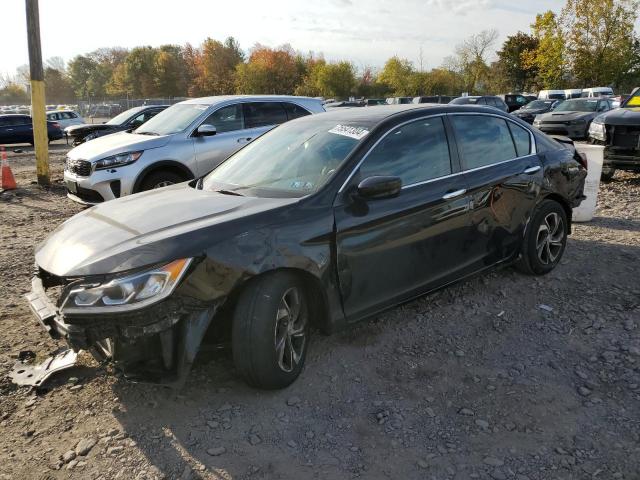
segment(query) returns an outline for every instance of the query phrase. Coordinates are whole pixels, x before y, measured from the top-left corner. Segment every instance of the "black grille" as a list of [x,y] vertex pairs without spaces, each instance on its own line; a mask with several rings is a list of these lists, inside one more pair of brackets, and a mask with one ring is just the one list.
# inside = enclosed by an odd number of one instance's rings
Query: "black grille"
[[85,160],[81,160],[73,159],[67,157],[65,164],[65,170],[66,170],[80,176],[90,176],[91,172],[91,163]]
[[78,186],[76,192],[69,192],[84,201],[92,203],[99,203],[104,201],[104,197],[100,193],[90,189],[86,189]]
[[640,136],[640,128],[633,126],[614,126],[611,145],[618,147],[629,148],[638,148],[638,144]]

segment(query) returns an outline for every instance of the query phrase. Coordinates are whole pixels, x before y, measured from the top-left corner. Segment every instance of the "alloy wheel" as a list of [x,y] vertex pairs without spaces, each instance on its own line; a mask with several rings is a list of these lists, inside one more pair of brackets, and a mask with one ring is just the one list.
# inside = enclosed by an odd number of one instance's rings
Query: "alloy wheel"
[[307,314],[306,310],[303,305],[303,297],[298,287],[292,287],[285,292],[282,297],[276,313],[275,332],[275,342],[274,344],[279,368],[286,373],[291,372],[300,363],[306,344],[306,336]]
[[539,228],[536,240],[536,249],[538,258],[541,263],[545,265],[553,264],[561,253],[563,246],[563,242],[565,234],[563,221],[560,215],[554,211],[546,215]]
[[174,184],[173,183],[172,181],[164,180],[166,181],[161,181],[155,184],[153,188],[154,189],[160,188]]

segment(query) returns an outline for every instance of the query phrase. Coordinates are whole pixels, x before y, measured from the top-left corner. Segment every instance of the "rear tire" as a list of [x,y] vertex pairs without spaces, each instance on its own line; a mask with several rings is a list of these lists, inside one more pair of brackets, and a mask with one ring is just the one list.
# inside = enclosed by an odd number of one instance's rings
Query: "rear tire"
[[532,275],[545,275],[554,269],[560,261],[565,250],[568,231],[567,215],[563,207],[556,201],[547,199],[542,201],[536,208],[529,223],[522,246],[521,256],[516,265],[518,269],[524,273]]
[[612,168],[608,168],[604,169],[604,167],[601,174],[601,181],[603,182],[607,182],[607,183],[612,181],[614,176],[616,172],[616,170]]
[[299,375],[304,365],[308,348],[310,329],[310,315],[308,297],[303,284],[295,275],[287,272],[278,272],[259,277],[251,281],[238,298],[233,317],[232,338],[232,346],[234,363],[240,374],[250,386],[263,389],[279,389],[290,385]]
[[146,191],[167,186],[185,181],[184,177],[172,171],[166,170],[157,170],[146,175],[140,186],[139,191]]

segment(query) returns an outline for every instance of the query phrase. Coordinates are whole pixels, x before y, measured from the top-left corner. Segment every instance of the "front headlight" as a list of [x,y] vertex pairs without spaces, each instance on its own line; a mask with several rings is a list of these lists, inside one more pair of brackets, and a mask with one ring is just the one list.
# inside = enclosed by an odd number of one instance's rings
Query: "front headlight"
[[70,314],[113,313],[138,309],[160,301],[171,294],[191,263],[192,259],[188,258],[174,261],[163,266],[153,268],[147,271],[138,272],[128,275],[114,278],[104,283],[95,283],[79,284],[72,289],[64,300],[61,308],[64,314]]
[[143,151],[138,151],[136,152],[132,152],[124,153],[112,156],[99,160],[95,164],[95,169],[97,170],[123,166],[128,165],[134,162],[142,155]]
[[598,123],[594,120],[589,127],[589,136],[597,140],[606,141],[606,131],[604,123]]

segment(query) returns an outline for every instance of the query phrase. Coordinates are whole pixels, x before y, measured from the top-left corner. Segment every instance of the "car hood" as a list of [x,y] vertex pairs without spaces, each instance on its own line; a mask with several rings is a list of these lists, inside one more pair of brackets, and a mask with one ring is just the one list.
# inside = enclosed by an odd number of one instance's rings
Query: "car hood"
[[631,107],[629,108],[620,108],[608,111],[596,117],[598,121],[609,125],[640,125],[640,107]]
[[198,256],[217,242],[228,240],[238,234],[258,227],[256,215],[295,203],[300,200],[296,198],[259,198],[230,195],[194,189],[185,183],[125,197],[98,205],[73,216],[58,227],[36,249],[35,259],[38,266],[48,272],[61,277],[75,277],[110,274],[187,257]]
[[94,124],[75,124],[66,127],[65,130],[68,134],[72,134],[75,135],[87,133],[93,131],[100,131],[105,130],[116,129],[120,127],[120,125]]
[[537,119],[543,121],[568,121],[581,119],[585,119],[596,116],[596,112],[569,111],[564,111],[562,112],[549,112],[538,116]]
[[146,150],[161,147],[167,144],[172,136],[151,136],[125,132],[119,132],[113,134],[100,137],[84,143],[74,148],[68,153],[68,157],[74,159],[81,159],[90,161],[104,158],[108,156],[134,151]]

